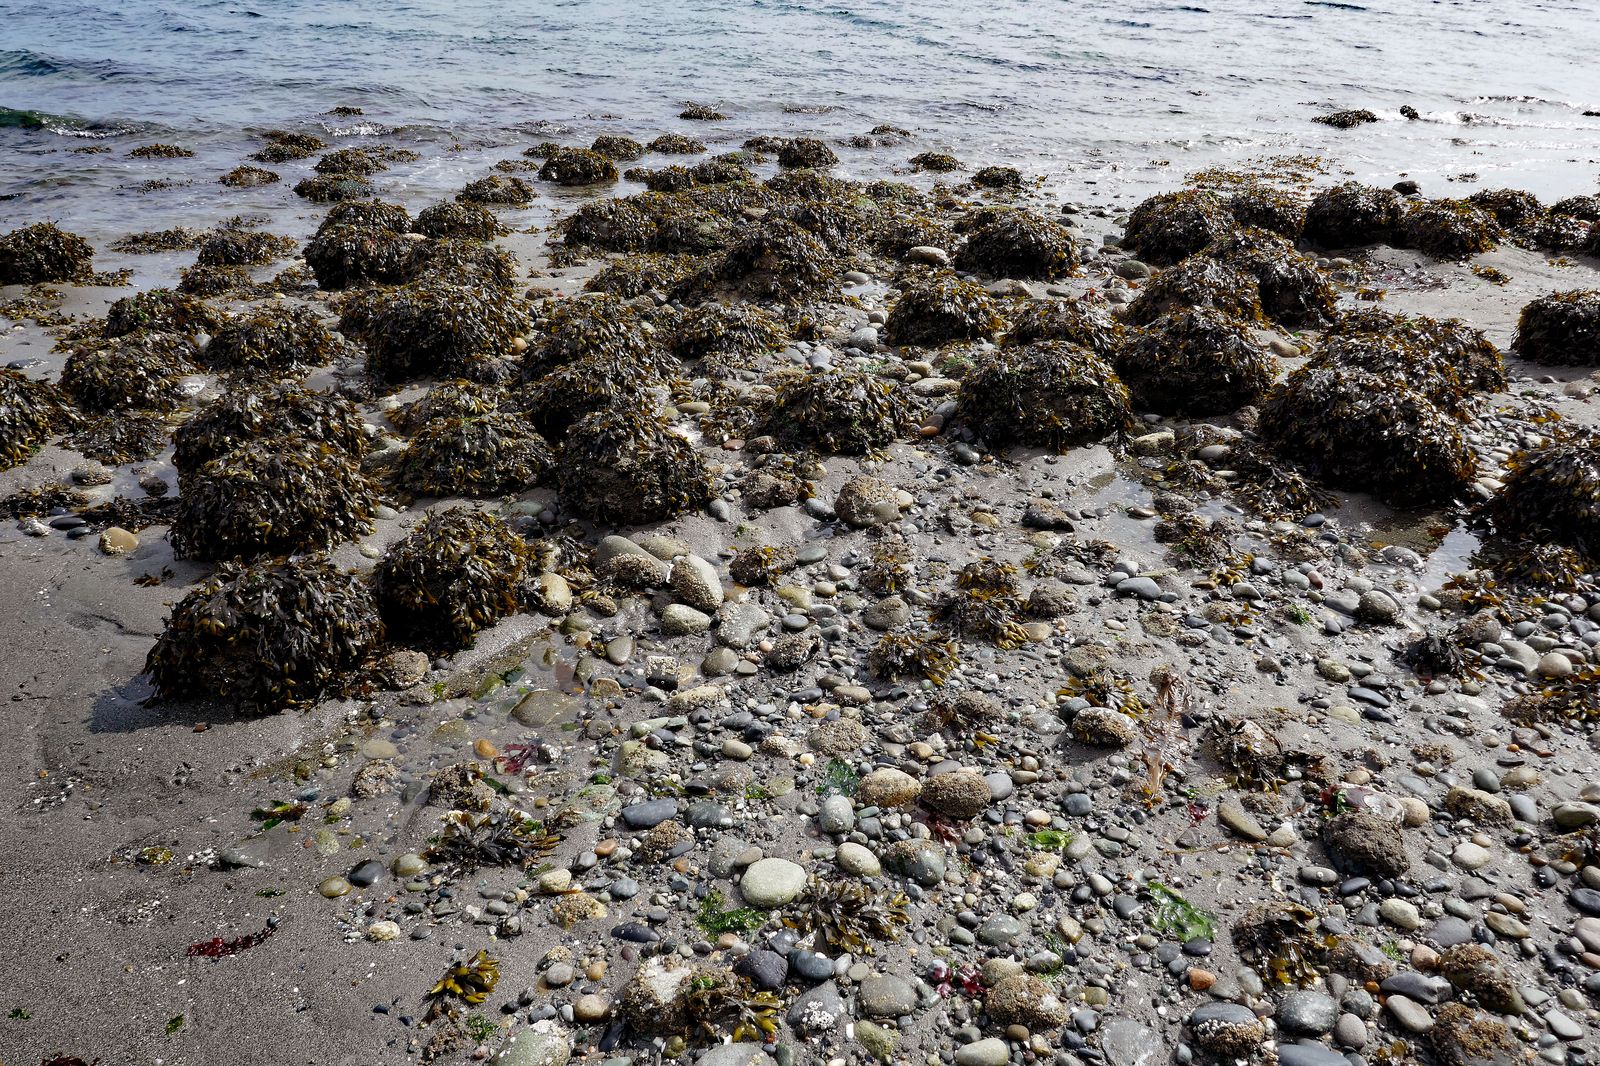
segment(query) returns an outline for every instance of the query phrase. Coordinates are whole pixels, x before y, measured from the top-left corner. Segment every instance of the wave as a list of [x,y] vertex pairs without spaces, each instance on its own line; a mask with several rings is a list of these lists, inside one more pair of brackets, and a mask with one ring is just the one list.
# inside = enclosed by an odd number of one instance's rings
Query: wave
[[48,56],[26,49],[0,51],[0,76],[11,77],[47,77],[65,73],[66,66]]
[[141,131],[152,127],[127,122],[93,120],[71,115],[60,115],[32,109],[19,109],[0,106],[0,129],[12,129],[41,132],[63,136],[98,139]]

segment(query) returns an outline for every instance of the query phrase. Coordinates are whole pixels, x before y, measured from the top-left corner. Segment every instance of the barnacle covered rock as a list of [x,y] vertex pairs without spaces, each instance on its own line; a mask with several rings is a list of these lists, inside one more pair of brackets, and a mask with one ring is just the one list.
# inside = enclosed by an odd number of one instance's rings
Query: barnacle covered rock
[[525,180],[517,177],[496,174],[470,182],[457,196],[457,200],[464,203],[489,204],[507,206],[526,206],[537,196],[532,186]]
[[644,153],[644,147],[640,142],[624,136],[616,135],[599,135],[590,146],[590,150],[614,161],[629,162],[639,159]]
[[94,248],[82,237],[60,229],[52,223],[45,222],[13,230],[0,237],[0,285],[71,281],[86,277],[93,271]]
[[1522,358],[1548,365],[1600,366],[1600,290],[1571,290],[1542,296],[1528,303],[1521,311],[1513,347]]
[[778,385],[776,406],[769,424],[769,432],[781,439],[790,439],[829,454],[863,454],[884,447],[912,428],[911,410],[893,382],[863,373],[847,370],[828,370],[791,376]]
[[210,697],[234,702],[248,712],[265,713],[314,702],[340,678],[376,649],[383,633],[373,594],[363,580],[320,559],[267,561],[250,567],[226,564],[178,603],[145,663],[156,692],[161,698]]
[[1071,297],[1030,301],[1013,314],[1004,341],[1008,346],[1023,345],[1041,341],[1064,341],[1087,349],[1106,361],[1114,360],[1124,340],[1125,332],[1122,326],[1104,307]]
[[390,548],[375,570],[375,590],[380,611],[389,633],[397,639],[417,641],[431,647],[458,648],[469,644],[473,633],[520,609],[522,578],[531,565],[528,546],[496,516],[470,508],[454,508],[428,515],[424,522]]
[[1343,337],[1370,335],[1387,338],[1391,346],[1406,346],[1414,352],[1421,352],[1422,362],[1398,359],[1383,365],[1373,363],[1366,368],[1399,375],[1409,386],[1423,388],[1419,374],[1441,374],[1463,391],[1503,391],[1508,384],[1502,355],[1481,331],[1456,318],[1436,319],[1427,316],[1395,314],[1371,308],[1345,312],[1324,333],[1325,343]]
[[1277,234],[1291,241],[1298,239],[1305,228],[1307,206],[1304,198],[1294,193],[1263,185],[1252,184],[1237,191],[1227,201],[1227,209],[1241,226],[1256,228]]
[[1129,319],[1135,324],[1146,325],[1169,313],[1192,308],[1214,310],[1233,318],[1260,322],[1263,317],[1258,284],[1254,277],[1208,256],[1196,255],[1159,272],[1138,294],[1128,308]]
[[1079,265],[1078,249],[1067,227],[1027,210],[1019,208],[988,208],[980,212],[963,227],[968,233],[967,241],[955,255],[954,264],[958,270],[996,277],[1052,280],[1067,274]]
[[70,420],[64,403],[58,390],[48,383],[35,381],[12,369],[0,367],[0,471],[26,461],[44,443],[46,439]]
[[1304,237],[1312,243],[1327,248],[1343,248],[1382,242],[1390,238],[1401,219],[1402,207],[1399,195],[1395,191],[1349,182],[1320,191],[1311,201],[1307,208]]
[[277,303],[265,305],[229,321],[220,327],[202,353],[201,362],[212,370],[237,370],[264,374],[295,373],[325,365],[350,353],[347,344],[324,325],[314,311],[302,305]]
[[511,354],[514,341],[532,327],[526,305],[518,298],[482,287],[423,281],[380,294],[371,305],[345,309],[340,331],[364,334],[368,346],[367,370],[379,379],[392,382],[422,376],[458,376],[485,359]]
[[1474,475],[1474,460],[1458,423],[1421,393],[1366,370],[1306,366],[1294,372],[1263,405],[1258,427],[1263,439],[1283,455],[1308,467],[1333,485],[1368,492],[1398,504],[1417,505],[1448,500],[1464,489]]
[[303,179],[295,185],[294,190],[301,197],[315,203],[333,203],[363,199],[372,196],[374,189],[362,176],[351,174],[316,174]]
[[777,157],[780,166],[788,168],[804,168],[823,169],[835,165],[838,161],[837,155],[824,143],[818,139],[801,137],[789,140],[778,150]]
[[1223,414],[1259,402],[1276,380],[1278,361],[1255,341],[1249,325],[1232,316],[1209,308],[1190,308],[1164,316],[1132,338],[1122,349],[1115,366],[1138,408],[1165,414]]
[[891,309],[885,325],[885,338],[895,345],[936,346],[950,341],[991,339],[1002,329],[1003,323],[994,303],[982,286],[959,278],[951,272],[933,274],[909,284]]
[[1211,192],[1193,190],[1158,194],[1143,201],[1131,212],[1125,228],[1123,244],[1148,262],[1158,265],[1173,264],[1197,252],[1225,235],[1234,224],[1221,199]]
[[341,397],[288,385],[276,385],[234,389],[199,412],[175,432],[173,462],[181,474],[197,471],[213,459],[251,441],[272,438],[296,440],[331,448],[358,460],[366,450],[365,424],[356,405]]
[[102,333],[107,337],[117,337],[139,332],[173,333],[189,336],[202,332],[213,332],[224,320],[202,300],[192,296],[166,289],[156,289],[120,298],[109,307]]
[[1300,254],[1288,240],[1263,230],[1243,229],[1220,240],[1205,250],[1206,255],[1255,279],[1262,312],[1272,321],[1294,328],[1319,326],[1336,313],[1337,294],[1332,284],[1312,260]]
[[705,504],[710,498],[711,486],[704,460],[689,441],[671,431],[657,415],[634,407],[616,406],[588,415],[570,429],[564,441],[557,475],[563,502],[577,512],[599,521],[635,525],[663,520]]
[[1552,542],[1577,549],[1592,560],[1600,562],[1600,432],[1588,428],[1567,430],[1543,446],[1518,452],[1510,460],[1502,488],[1482,506],[1481,514],[1502,537],[1529,542]]
[[408,491],[422,496],[490,496],[519,493],[531,488],[546,475],[554,462],[549,444],[524,417],[510,412],[492,410],[481,414],[445,416],[422,425],[410,442],[397,468],[397,482]]
[[455,238],[488,241],[508,232],[492,212],[482,205],[445,201],[426,207],[417,216],[411,228],[416,232],[432,238]]
[[1404,244],[1441,259],[1461,259],[1490,250],[1498,243],[1503,231],[1493,215],[1466,201],[1443,199],[1414,204],[1400,219],[1399,236]]
[[61,389],[82,410],[100,414],[132,408],[171,409],[182,399],[181,378],[195,370],[191,358],[196,352],[187,339],[175,334],[141,333],[76,347],[65,363],[60,380]]
[[168,537],[178,558],[213,559],[289,554],[327,548],[371,531],[370,517],[378,503],[374,488],[347,453],[323,444],[284,438],[266,438],[244,443],[182,477],[178,507]]
[[1331,856],[1340,867],[1382,878],[1398,877],[1411,866],[1400,823],[1370,811],[1358,810],[1336,815],[1323,824],[1323,842]]
[[1061,450],[1074,445],[1095,441],[1122,430],[1131,419],[1128,391],[1109,364],[1088,350],[1069,343],[1050,341],[1002,349],[983,355],[961,381],[955,418],[992,445],[1033,444]]
[[610,158],[592,150],[581,148],[562,148],[547,158],[539,172],[540,179],[568,186],[582,186],[616,181],[618,176],[616,167]]
[[291,239],[265,232],[243,229],[229,229],[211,235],[200,245],[197,256],[197,264],[203,266],[249,266],[269,263],[292,252],[296,243]]

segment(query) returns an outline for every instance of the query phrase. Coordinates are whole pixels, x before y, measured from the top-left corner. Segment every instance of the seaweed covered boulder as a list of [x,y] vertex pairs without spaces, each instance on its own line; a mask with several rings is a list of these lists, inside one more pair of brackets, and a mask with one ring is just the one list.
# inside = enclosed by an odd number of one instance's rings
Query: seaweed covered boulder
[[1013,314],[1003,342],[1014,347],[1041,341],[1063,341],[1086,348],[1101,358],[1111,362],[1115,359],[1125,338],[1125,330],[1106,307],[1075,298],[1032,300]]
[[690,303],[725,287],[748,299],[793,304],[803,303],[821,297],[836,284],[840,271],[838,261],[823,242],[799,225],[783,218],[761,222],[731,244],[723,255],[707,270],[682,284],[673,295]]
[[1307,366],[1344,370],[1358,370],[1414,391],[1451,415],[1463,415],[1476,391],[1472,381],[1440,350],[1417,343],[1401,333],[1349,332],[1328,337]]
[[781,321],[770,312],[751,304],[730,305],[709,302],[698,307],[689,309],[673,323],[666,341],[669,350],[682,361],[702,361],[701,372],[719,376],[753,365],[759,356],[782,349],[786,335]]
[[802,168],[825,169],[838,163],[838,156],[823,142],[813,138],[800,137],[788,140],[779,149],[777,155],[779,165],[786,168]]
[[634,525],[660,521],[705,505],[711,497],[711,484],[705,462],[689,441],[673,431],[655,414],[627,406],[616,406],[585,416],[570,429],[563,445],[557,477],[563,503],[574,511],[598,521]]
[[1508,385],[1503,356],[1481,331],[1456,318],[1437,319],[1426,316],[1389,313],[1372,307],[1343,313],[1324,333],[1325,347],[1341,337],[1372,336],[1387,340],[1389,350],[1399,357],[1386,362],[1365,364],[1367,369],[1396,374],[1407,386],[1427,391],[1439,389],[1439,382],[1425,388],[1424,375],[1438,375],[1462,393],[1503,391]]
[[35,381],[12,369],[0,367],[0,471],[25,462],[52,435],[72,421],[70,414],[57,388],[45,382]]
[[374,187],[363,176],[350,174],[314,174],[301,180],[293,188],[297,195],[313,203],[337,203],[368,198],[374,194]]
[[1220,197],[1213,193],[1199,190],[1181,190],[1173,192],[1157,194],[1141,202],[1130,214],[1124,232],[1123,245],[1148,262],[1157,265],[1171,265],[1199,251],[1226,235],[1235,224]]
[[1383,242],[1391,239],[1402,217],[1402,204],[1399,195],[1392,190],[1349,182],[1320,191],[1307,206],[1304,235],[1313,244],[1326,248],[1347,248]]
[[1207,247],[1205,255],[1254,279],[1262,313],[1273,322],[1292,328],[1319,327],[1336,314],[1337,293],[1331,282],[1312,260],[1299,253],[1289,241],[1274,233],[1252,228],[1238,231]]
[[428,421],[416,432],[399,461],[395,477],[402,489],[418,495],[483,497],[524,492],[540,482],[553,466],[553,453],[548,443],[523,416],[511,412],[494,410],[478,414],[449,415]]
[[269,713],[315,702],[377,649],[383,634],[374,594],[359,576],[339,570],[325,559],[271,560],[249,567],[227,564],[178,602],[145,664],[158,698],[213,698],[231,702],[249,713]]
[[1241,226],[1258,229],[1273,233],[1292,241],[1298,239],[1304,231],[1306,221],[1307,205],[1305,198],[1295,193],[1265,185],[1251,184],[1235,192],[1226,202],[1227,210]]
[[1404,213],[1398,228],[1398,240],[1407,246],[1416,248],[1437,259],[1462,259],[1490,250],[1496,246],[1504,233],[1494,214],[1480,209],[1468,201],[1442,199],[1417,203]]
[[1524,359],[1547,365],[1600,366],[1600,290],[1571,290],[1542,296],[1528,303],[1520,313],[1513,348]]
[[61,390],[82,410],[100,414],[134,408],[169,410],[183,400],[182,378],[194,371],[194,349],[187,339],[173,333],[140,333],[76,346],[64,365],[60,381]]
[[1538,219],[1546,213],[1544,206],[1534,194],[1521,190],[1506,188],[1480,190],[1467,198],[1467,203],[1493,216],[1500,226],[1510,228]]
[[350,400],[334,395],[281,384],[236,389],[205,407],[175,432],[173,461],[181,476],[200,469],[208,462],[249,442],[261,439],[290,439],[330,448],[359,461],[366,449],[366,426],[358,409]]
[[1517,452],[1511,459],[1501,488],[1478,512],[1500,537],[1527,543],[1552,543],[1570,547],[1596,563],[1600,563],[1600,432],[1587,427],[1564,430],[1545,445]]
[[1306,365],[1293,373],[1262,406],[1258,427],[1261,437],[1281,455],[1306,467],[1334,486],[1372,493],[1385,501],[1401,505],[1422,505],[1446,501],[1460,494],[1475,474],[1474,460],[1458,422],[1423,394],[1370,371],[1352,368]]
[[446,201],[431,205],[419,212],[412,226],[414,232],[433,238],[451,238],[487,241],[503,235],[508,231],[495,215],[482,205]]
[[1229,413],[1244,405],[1258,403],[1277,380],[1278,361],[1255,341],[1247,322],[1210,308],[1190,308],[1162,316],[1128,341],[1116,362],[1117,371],[1138,408],[1163,414],[1189,415]]
[[658,222],[632,197],[597,199],[584,204],[559,224],[564,245],[573,248],[586,248],[623,253],[647,251],[653,247],[658,233]]
[[436,384],[414,401],[391,408],[387,413],[388,420],[403,432],[414,433],[428,423],[437,419],[453,417],[474,417],[495,411],[512,409],[509,393],[501,386],[462,379],[453,379]]
[[1204,309],[1217,311],[1232,318],[1255,322],[1263,321],[1259,285],[1253,276],[1208,256],[1196,255],[1159,272],[1138,294],[1128,308],[1128,318],[1133,324],[1146,325],[1170,313],[1187,309]]
[[532,567],[528,545],[498,517],[477,509],[455,508],[430,514],[419,526],[391,547],[376,568],[374,585],[379,609],[391,638],[419,643],[431,649],[456,649],[470,644],[473,634],[520,609],[524,576]]
[[201,355],[201,362],[211,370],[271,375],[301,373],[350,355],[351,350],[344,340],[326,327],[314,311],[305,306],[280,303],[266,305],[228,321],[219,328]]
[[987,208],[961,226],[967,233],[967,239],[955,255],[954,264],[958,270],[994,277],[1043,280],[1053,280],[1074,271],[1080,260],[1076,243],[1067,227],[1030,211],[1019,208]]
[[510,295],[516,287],[519,274],[518,262],[514,253],[483,241],[459,238],[440,238],[427,240],[412,240],[407,254],[400,268],[400,280],[405,283],[437,283],[488,288]]
[[522,300],[485,287],[423,281],[378,294],[371,303],[346,308],[340,324],[341,332],[362,334],[367,344],[367,371],[381,381],[396,382],[422,376],[466,376],[486,360],[509,357],[515,350],[515,344],[531,327],[531,318]]
[[291,253],[296,245],[292,239],[266,232],[246,229],[225,229],[206,238],[199,247],[196,261],[199,266],[255,266],[270,263]]
[[554,368],[594,356],[608,356],[624,360],[648,360],[659,344],[653,327],[636,307],[611,294],[591,294],[545,304],[538,324],[540,333],[524,359],[523,379],[532,381]]
[[526,415],[538,429],[552,439],[559,439],[574,422],[587,415],[617,403],[650,406],[647,394],[651,389],[664,391],[678,379],[679,363],[659,347],[653,345],[638,351],[614,351],[591,354],[561,365],[528,384],[519,395]]
[[288,554],[328,548],[371,531],[370,518],[378,503],[374,488],[347,453],[323,444],[280,438],[265,438],[243,443],[181,478],[179,504],[168,536],[177,558],[210,559]]
[[774,411],[767,429],[774,436],[830,454],[861,455],[882,448],[912,429],[911,409],[893,382],[860,372],[848,370],[829,370],[793,375],[779,384]]
[[599,135],[590,146],[590,150],[611,160],[619,162],[630,162],[641,158],[645,151],[644,145],[629,137],[618,135]]
[[1109,364],[1085,348],[1059,341],[1047,341],[1004,348],[983,355],[962,379],[954,418],[991,445],[1028,444],[1062,450],[1075,445],[1097,441],[1125,429],[1132,417],[1128,390]]
[[13,230],[0,237],[0,285],[71,281],[85,278],[92,272],[94,251],[88,241],[77,235],[60,229],[52,223],[45,222]]
[[617,181],[618,173],[614,163],[610,158],[590,149],[578,148],[560,148],[546,159],[539,172],[540,179],[567,186],[583,186]]
[[391,283],[401,280],[401,272],[409,250],[409,242],[403,237],[412,224],[409,213],[402,206],[378,200],[355,200],[336,205],[327,215],[304,250],[304,257],[321,287],[326,290],[340,290],[365,281]]
[[155,289],[120,298],[112,303],[108,310],[102,332],[105,337],[117,337],[143,332],[181,334],[187,336],[213,332],[221,325],[223,318],[201,299],[168,289]]
[[469,183],[456,197],[459,202],[468,203],[518,207],[529,205],[537,195],[532,186],[522,178],[497,174],[482,178]]
[[901,346],[935,346],[954,341],[993,339],[1004,325],[994,302],[982,286],[947,272],[927,275],[908,284],[890,311],[885,324],[885,335],[889,342]]

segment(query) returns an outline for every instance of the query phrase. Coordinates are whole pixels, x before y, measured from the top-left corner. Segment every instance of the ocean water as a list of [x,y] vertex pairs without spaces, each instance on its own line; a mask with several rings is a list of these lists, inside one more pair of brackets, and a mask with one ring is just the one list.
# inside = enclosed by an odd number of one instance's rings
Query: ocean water
[[[1322,153],[1340,164],[1333,172],[1388,184],[1404,173],[1438,196],[1509,183],[1550,197],[1596,191],[1600,177],[1600,32],[1589,0],[1037,0],[543,0],[54,0],[48,4],[2,0],[0,29],[0,221],[10,225],[52,216],[98,236],[258,208],[317,215],[288,189],[310,163],[283,165],[285,184],[244,194],[219,188],[214,177],[242,161],[267,127],[307,128],[348,144],[378,138],[422,151],[423,161],[378,178],[416,196],[442,195],[540,139],[584,144],[601,131],[648,137],[680,129],[727,148],[756,133],[811,134],[835,140],[887,123],[913,131],[910,143],[840,151],[842,173],[883,173],[922,149],[950,150],[969,163],[1006,162],[1043,177],[1053,194],[1104,203],[1172,186],[1200,167],[1287,154]],[[1382,121],[1343,132],[1310,122],[1314,114],[1345,107],[1370,107]],[[130,160],[128,149],[158,139],[195,149],[191,160]],[[724,123],[689,123],[676,117],[686,101],[714,104],[732,117]],[[361,117],[329,117],[335,104],[363,108]]]

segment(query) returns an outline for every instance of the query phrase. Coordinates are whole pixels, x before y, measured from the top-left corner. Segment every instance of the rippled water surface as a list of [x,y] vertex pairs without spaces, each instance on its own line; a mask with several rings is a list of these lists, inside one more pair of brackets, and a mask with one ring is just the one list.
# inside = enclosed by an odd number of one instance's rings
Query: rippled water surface
[[[628,0],[375,2],[371,0],[106,0],[6,3],[0,13],[0,220],[69,216],[90,229],[113,228],[132,211],[176,217],[210,203],[214,176],[257,142],[249,131],[274,126],[324,129],[352,140],[377,135],[421,148],[466,144],[449,162],[422,165],[406,181],[446,188],[510,149],[550,137],[583,142],[602,130],[643,136],[678,128],[734,145],[754,132],[857,134],[883,122],[915,130],[917,150],[948,147],[969,162],[1006,161],[1043,175],[1066,195],[1148,190],[1211,163],[1293,152],[1325,152],[1360,177],[1390,181],[1403,171],[1443,196],[1463,173],[1552,195],[1594,190],[1600,163],[1599,39],[1593,6],[1577,2],[1253,0],[989,0],[983,4],[936,0]],[[1341,107],[1371,107],[1383,121],[1345,132],[1310,123],[1311,116]],[[126,149],[157,138],[197,149],[194,161],[128,160]],[[904,147],[842,152],[844,171],[882,169],[913,153]],[[710,128],[675,117],[686,100],[715,104],[733,117]],[[142,181],[188,175],[192,191],[140,191]],[[71,152],[94,138],[113,149],[97,156]],[[327,117],[334,104],[362,107],[361,118]]]

